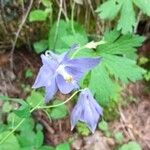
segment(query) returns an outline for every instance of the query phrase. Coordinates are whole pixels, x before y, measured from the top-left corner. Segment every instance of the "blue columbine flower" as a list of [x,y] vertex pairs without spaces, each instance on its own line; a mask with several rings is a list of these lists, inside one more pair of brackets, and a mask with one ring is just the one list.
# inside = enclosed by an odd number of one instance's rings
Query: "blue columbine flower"
[[87,88],[85,89],[80,93],[77,103],[73,109],[72,113],[71,114],[71,129],[73,129],[79,120],[80,121],[81,121],[87,124],[87,125],[92,132],[93,133],[95,132],[96,128],[99,118],[102,114],[102,108],[100,106],[93,97],[93,96],[89,89]]
[[50,51],[49,51],[44,55],[43,53],[41,56],[42,62],[43,64],[41,68],[40,69],[34,84],[33,87],[34,88],[45,87],[46,93],[45,98],[46,102],[49,102],[53,97],[58,90],[60,90],[61,93],[66,94],[70,93],[73,90],[78,88],[79,87],[77,83],[78,83],[79,79],[83,76],[84,73],[88,71],[94,67],[100,62],[100,58],[80,58],[70,59],[68,56],[70,52],[72,49],[71,50],[64,53],[60,55],[58,55]]

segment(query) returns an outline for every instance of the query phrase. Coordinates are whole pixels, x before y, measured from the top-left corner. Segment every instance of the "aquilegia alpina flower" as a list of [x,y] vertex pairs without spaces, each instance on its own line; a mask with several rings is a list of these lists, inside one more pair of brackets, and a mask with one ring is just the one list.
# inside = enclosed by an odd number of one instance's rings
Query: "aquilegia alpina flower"
[[42,54],[41,57],[43,65],[40,69],[34,84],[33,87],[34,88],[45,87],[46,95],[45,93],[45,98],[46,102],[49,102],[53,97],[58,90],[60,90],[61,93],[66,94],[70,93],[73,90],[78,88],[79,87],[78,84],[79,79],[83,76],[84,73],[88,71],[94,67],[100,62],[100,58],[80,58],[70,59],[68,56],[69,52],[73,49],[69,49],[71,50],[60,55],[54,54],[53,52],[49,51],[48,52],[50,53]]
[[100,106],[93,97],[93,96],[89,89],[87,88],[85,89],[80,93],[77,103],[73,109],[72,113],[71,114],[71,131],[74,128],[78,121],[81,121],[87,124],[87,125],[92,132],[93,133],[95,132],[97,124],[99,119],[102,114],[102,108]]

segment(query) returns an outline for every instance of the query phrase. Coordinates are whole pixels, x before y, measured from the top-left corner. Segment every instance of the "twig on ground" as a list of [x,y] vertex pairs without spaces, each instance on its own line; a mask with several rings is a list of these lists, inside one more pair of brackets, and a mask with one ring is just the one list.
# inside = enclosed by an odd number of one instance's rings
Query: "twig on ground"
[[13,56],[17,41],[20,33],[26,20],[29,13],[31,9],[33,2],[33,0],[30,0],[30,3],[26,12],[25,15],[24,15],[22,20],[17,31],[14,41],[12,43],[12,48],[10,54],[10,61],[11,69],[13,69]]
[[7,88],[5,79],[3,71],[0,66],[0,74],[1,84],[4,85],[0,87],[0,92],[1,90],[3,94],[6,95],[7,95]]
[[134,33],[136,34],[138,27],[140,21],[142,16],[142,12],[141,10],[138,14],[136,23],[134,29]]
[[126,120],[124,115],[121,109],[121,107],[119,107],[119,111],[121,118],[121,123],[123,124],[123,128],[125,128],[125,131],[126,129],[128,136],[129,134],[130,139],[134,140],[137,138],[135,138],[133,133],[129,125]]
[[89,0],[87,1],[90,7],[93,17],[95,17],[95,14],[94,9],[92,5],[91,0]]
[[[66,21],[69,21],[69,18],[68,19],[67,10],[66,9],[68,8],[66,7],[66,1],[64,1],[64,8],[63,8],[63,3],[62,3],[61,10],[65,18]],[[57,1],[56,2],[60,9],[60,2]],[[63,1],[62,2],[63,2]]]
[[54,45],[53,49],[55,49],[55,47],[58,35],[58,31],[59,25],[61,14],[63,9],[62,8],[63,0],[60,0],[59,4],[60,2],[59,7],[59,11],[57,19],[56,30],[54,40]]

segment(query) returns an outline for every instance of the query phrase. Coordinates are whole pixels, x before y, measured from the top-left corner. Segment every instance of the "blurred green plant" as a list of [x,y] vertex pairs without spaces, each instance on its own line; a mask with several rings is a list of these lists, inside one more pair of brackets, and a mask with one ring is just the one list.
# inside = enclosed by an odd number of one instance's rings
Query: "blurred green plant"
[[[102,19],[109,20],[113,20],[117,19],[118,21],[117,28],[117,30],[121,30],[121,31],[123,34],[132,33],[134,28],[136,28],[137,25],[139,20],[136,20],[136,12],[135,5],[142,12],[148,16],[150,16],[150,0],[144,0],[146,1],[140,0],[108,0],[105,2],[96,9],[96,11],[100,17]],[[138,17],[140,17],[139,15]],[[118,19],[119,18],[119,21]]]
[[142,150],[141,146],[135,141],[131,141],[126,144],[124,144],[117,150]]
[[[53,108],[49,111],[51,112],[49,113],[52,119],[59,119],[63,118],[67,116],[68,112],[66,105],[63,104],[63,105]],[[56,100],[51,104],[56,105],[61,103],[61,101],[60,100]]]
[[102,131],[106,137],[111,137],[112,135],[112,134],[109,129],[108,124],[103,118],[99,123],[98,125],[98,129]]
[[[42,150],[46,149],[46,147],[50,149],[52,147],[48,146],[44,146],[44,141],[43,128],[39,128],[38,126],[40,125],[34,123],[34,122],[31,116],[30,107],[24,100],[20,99],[10,98],[6,96],[1,96],[0,99],[4,102],[2,115],[7,113],[7,119],[6,117],[7,123],[6,125],[5,120],[3,120],[3,122],[0,126],[0,150],[23,150],[44,149]],[[20,105],[21,106],[17,109],[12,108],[12,103],[19,103]],[[39,95],[36,97],[35,98],[37,99]]]
[[79,135],[86,136],[88,136],[91,132],[88,128],[86,124],[82,122],[78,122],[76,128],[77,131]]
[[62,143],[56,146],[56,150],[70,150],[70,146],[69,143],[65,142],[66,143]]
[[33,77],[33,73],[31,69],[26,69],[25,74],[25,78],[29,78]]
[[124,140],[125,138],[122,132],[115,132],[114,135],[115,141],[119,144],[121,144]]
[[146,66],[145,67],[147,70],[144,75],[144,78],[146,81],[150,81],[150,67],[149,69],[150,58],[142,56],[139,58],[138,64],[142,66]]
[[106,121],[102,120],[98,125],[98,127],[101,131],[106,132],[109,130],[108,127],[108,125]]
[[52,14],[52,5],[51,1],[47,0],[41,0],[40,4],[41,3],[45,8],[44,10],[40,9],[32,10],[29,15],[29,20],[30,22],[39,21],[45,21],[49,15],[51,12]]
[[[1,112],[7,114],[7,123],[6,125],[4,120],[4,122],[0,124],[0,150],[8,150],[6,149],[15,150],[21,150],[19,149],[26,150],[31,150],[35,149],[42,150],[54,150],[55,148],[48,146],[44,145],[44,140],[43,129],[41,125],[34,122],[31,115],[32,112],[39,107],[44,107],[44,101],[43,97],[40,92],[32,91],[30,95],[27,97],[26,101],[25,101],[21,99],[14,98],[10,98],[6,96],[0,96],[0,98],[4,103],[3,107],[2,108],[3,112]],[[53,108],[50,112],[52,119],[59,119],[65,117],[67,114],[67,109],[65,105],[60,103],[62,102],[58,100],[54,101],[52,107],[56,105],[60,106],[59,107]],[[57,150],[70,150],[70,148],[69,143],[66,142],[61,144],[57,146],[56,147]],[[19,103],[20,105],[18,109],[14,109],[12,106],[12,103]]]

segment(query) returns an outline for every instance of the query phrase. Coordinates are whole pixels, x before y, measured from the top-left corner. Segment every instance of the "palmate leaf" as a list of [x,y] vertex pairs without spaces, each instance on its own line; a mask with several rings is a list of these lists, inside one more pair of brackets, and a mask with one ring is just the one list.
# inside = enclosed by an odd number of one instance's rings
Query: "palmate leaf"
[[120,2],[118,5],[114,0],[110,0],[106,2],[101,5],[96,10],[97,13],[99,13],[99,15],[102,19],[106,19],[113,20],[117,15],[121,7]]
[[116,31],[118,30],[115,30],[111,31],[107,31],[104,35],[104,41],[106,41],[106,43],[102,45],[101,45],[96,49],[100,50],[97,52],[101,55],[102,54],[112,54],[121,55],[131,59],[136,59],[137,54],[136,53],[136,48],[140,46],[141,46],[142,42],[144,42],[145,38],[141,36],[128,34],[123,36],[120,35],[120,32]]
[[132,59],[131,60],[131,56],[135,55],[135,47],[137,47],[142,44],[143,40],[144,39],[138,36],[132,36],[126,35],[122,36],[116,31],[110,31],[112,32],[107,32],[104,36],[106,43],[98,47],[96,52],[97,54],[98,55],[102,57],[102,61],[97,67],[93,69],[91,73],[91,77],[89,85],[89,87],[95,94],[98,101],[103,105],[107,105],[110,99],[114,99],[117,95],[118,91],[120,90],[119,85],[122,83],[127,83],[130,81],[134,82],[134,81],[142,79],[142,76],[145,72],[145,70],[136,65],[136,60]]
[[134,4],[141,9],[142,12],[147,15],[150,16],[150,0],[133,0]]
[[123,34],[131,33],[132,32],[134,27],[136,23],[136,16],[134,8],[134,5],[138,7],[143,13],[149,16],[150,16],[150,0],[116,0],[108,0],[105,2],[97,8],[96,12],[98,12],[98,14],[100,17],[100,18],[108,20],[112,20],[116,18],[116,16],[118,16],[120,17],[118,23],[117,29],[122,31]]
[[[12,134],[6,139],[7,140],[3,142],[5,143],[0,144],[0,150],[20,150],[21,148],[17,139],[15,135],[13,134]],[[8,131],[4,131],[6,132],[2,132],[0,135],[0,141],[9,134],[11,133]]]
[[104,106],[108,104],[110,99],[112,99],[118,96],[118,92],[120,91],[120,88],[118,84],[111,79],[108,72],[107,71],[105,67],[104,60],[103,61],[103,62],[99,64],[96,68],[92,70],[91,75],[90,84],[89,82],[89,87],[93,93],[94,94],[95,94],[97,100],[100,104]]
[[110,74],[114,75],[114,76],[116,80],[120,80],[125,83],[129,83],[127,82],[131,81],[135,82],[137,80],[142,79],[142,75],[146,72],[143,69],[138,66],[137,66],[135,61],[127,58],[126,57],[122,57],[113,55],[109,55],[110,54],[106,55],[103,55],[103,58],[105,62],[105,66]]
[[122,8],[120,14],[121,12],[120,16],[120,20],[119,18],[117,29],[122,31],[123,34],[125,34],[129,32],[132,33],[134,27],[136,23],[135,14],[133,7],[132,2],[131,0],[122,0]]

